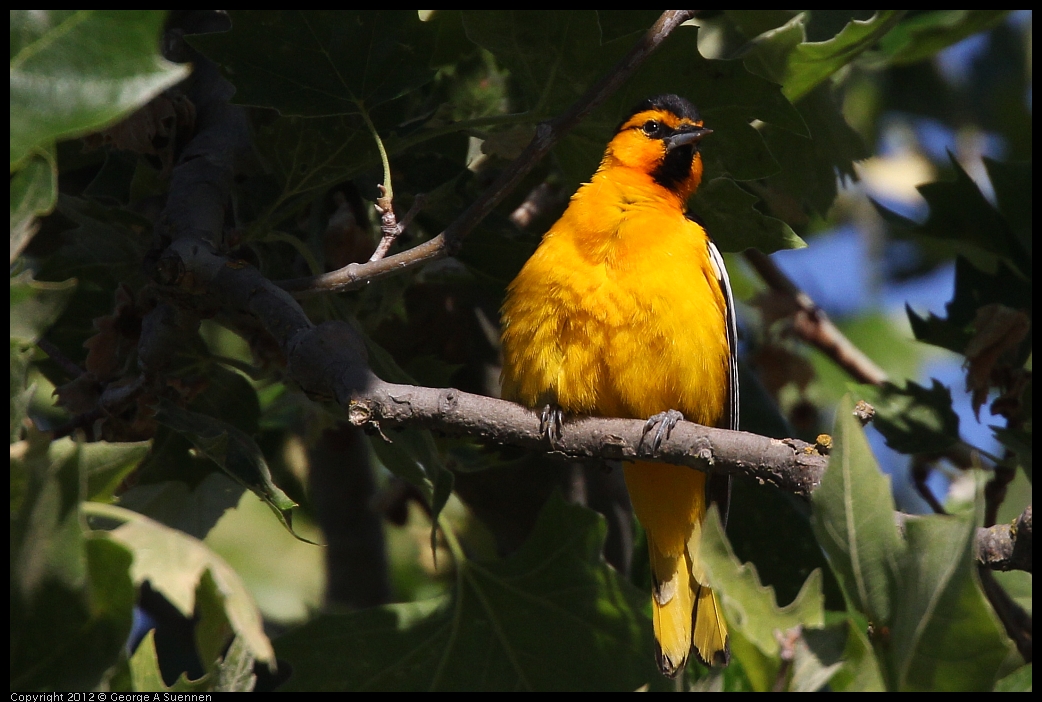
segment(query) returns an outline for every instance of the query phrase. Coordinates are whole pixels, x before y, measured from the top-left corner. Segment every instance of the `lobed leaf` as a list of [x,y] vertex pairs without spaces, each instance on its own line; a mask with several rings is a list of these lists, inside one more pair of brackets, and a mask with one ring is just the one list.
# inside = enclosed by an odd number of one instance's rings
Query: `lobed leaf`
[[871,625],[878,627],[889,626],[893,616],[893,593],[898,590],[899,566],[906,548],[897,531],[893,517],[894,507],[889,478],[881,473],[860,425],[853,415],[853,402],[848,394],[839,402],[833,434],[834,444],[821,484],[812,495],[812,524],[815,535],[841,585],[851,607],[867,616]]
[[858,393],[876,408],[874,425],[885,437],[888,446],[901,453],[938,453],[951,446],[959,440],[959,418],[953,409],[950,389],[934,379],[931,388],[922,387],[913,381],[907,381],[904,389],[888,382],[880,386],[859,386]]
[[197,592],[201,582],[212,579],[211,597],[217,593],[223,600],[223,611],[231,628],[259,661],[270,664],[274,663],[274,654],[263,628],[262,618],[245,585],[236,572],[200,541],[139,514],[117,506],[97,503],[84,503],[84,511],[88,516],[122,523],[107,534],[107,538],[126,547],[134,555],[131,575],[136,586],[147,581],[188,619],[197,613]]
[[172,64],[159,55],[159,37],[166,13],[160,10],[13,10],[10,14],[11,25],[10,118],[10,162],[12,171],[20,168],[34,151],[49,148],[54,141],[82,135],[118,121],[162,91],[186,77],[190,67]]
[[457,562],[457,586],[450,595],[421,602],[385,606],[348,614],[321,616],[276,640],[277,654],[293,666],[293,675],[281,689],[296,690],[515,690],[566,689],[633,690],[656,677],[650,623],[644,614],[645,598],[604,562],[601,553],[605,531],[603,520],[588,510],[564,503],[557,495],[548,502],[530,538],[519,551],[507,559],[486,564],[471,561]]
[[412,10],[373,10],[361,12],[281,10],[231,10],[232,31],[226,33],[192,36],[189,41],[226,70],[236,87],[236,103],[273,108],[286,116],[320,117],[356,114],[399,97],[429,82],[435,74],[429,66],[434,49],[435,31]]

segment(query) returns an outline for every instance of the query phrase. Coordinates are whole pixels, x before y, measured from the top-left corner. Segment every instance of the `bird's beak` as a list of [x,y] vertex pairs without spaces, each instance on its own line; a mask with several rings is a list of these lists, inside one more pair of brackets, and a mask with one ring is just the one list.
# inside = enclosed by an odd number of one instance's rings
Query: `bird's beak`
[[697,143],[705,136],[712,133],[713,130],[702,127],[684,127],[682,131],[664,139],[667,153],[678,147],[691,143]]

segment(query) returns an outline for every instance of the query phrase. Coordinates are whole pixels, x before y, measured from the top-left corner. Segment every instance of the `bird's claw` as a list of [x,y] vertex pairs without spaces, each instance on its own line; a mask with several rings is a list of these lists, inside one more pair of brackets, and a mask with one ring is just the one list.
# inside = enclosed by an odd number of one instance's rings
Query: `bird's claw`
[[545,437],[553,448],[560,439],[562,434],[563,414],[563,410],[557,406],[548,404],[543,407],[540,419],[540,431]]
[[651,416],[645,423],[638,451],[646,438],[648,438],[654,429],[654,435],[650,442],[650,455],[656,455],[663,440],[668,438],[671,432],[677,423],[684,420],[684,415],[676,410],[671,409]]

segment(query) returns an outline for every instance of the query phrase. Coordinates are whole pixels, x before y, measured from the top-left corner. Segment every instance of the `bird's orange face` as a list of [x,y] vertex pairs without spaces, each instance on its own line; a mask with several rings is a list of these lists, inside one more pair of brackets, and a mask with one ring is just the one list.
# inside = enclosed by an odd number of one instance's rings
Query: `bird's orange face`
[[697,189],[702,177],[702,164],[699,148],[700,140],[713,130],[705,128],[694,107],[685,101],[678,100],[678,105],[650,105],[636,112],[620,125],[606,152],[606,157],[613,161],[612,166],[630,168],[649,174],[659,184],[685,199]]

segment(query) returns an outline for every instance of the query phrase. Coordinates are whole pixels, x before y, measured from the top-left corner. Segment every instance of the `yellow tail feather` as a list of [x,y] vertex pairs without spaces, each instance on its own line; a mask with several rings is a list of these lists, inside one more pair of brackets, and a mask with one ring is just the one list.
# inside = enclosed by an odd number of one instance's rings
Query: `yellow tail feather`
[[650,463],[634,463],[625,465],[625,476],[634,511],[647,532],[649,556],[653,580],[653,625],[658,646],[657,657],[659,666],[664,675],[674,677],[681,672],[693,647],[700,660],[708,665],[721,665],[727,662],[727,631],[721,608],[712,590],[705,586],[705,575],[699,559],[701,524],[705,514],[705,474],[687,467]]

